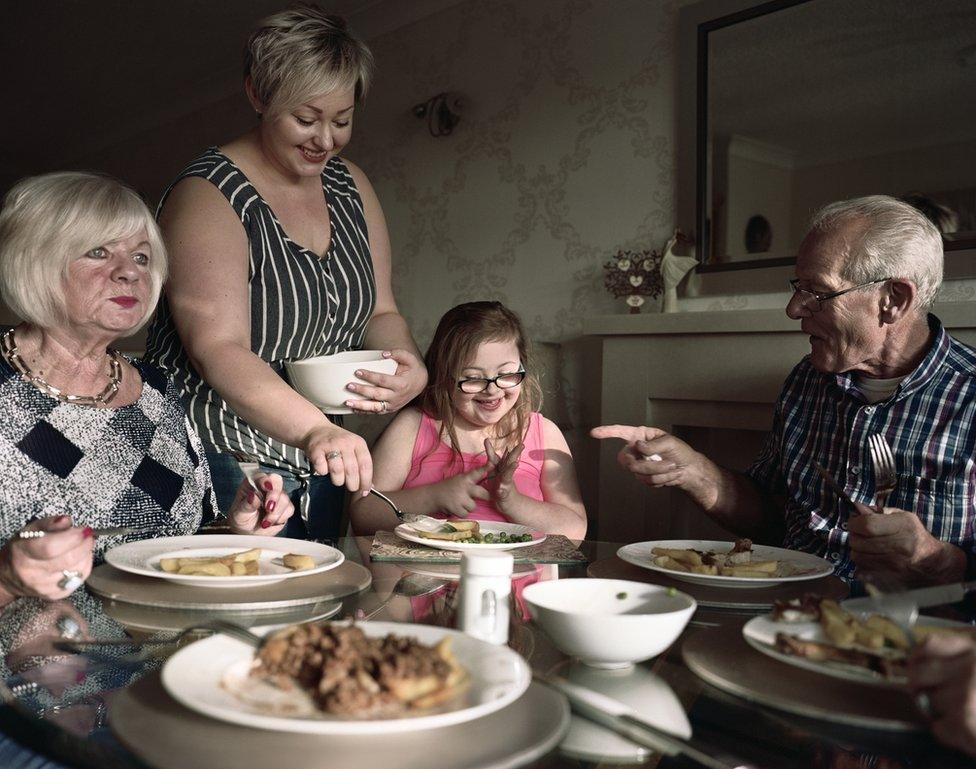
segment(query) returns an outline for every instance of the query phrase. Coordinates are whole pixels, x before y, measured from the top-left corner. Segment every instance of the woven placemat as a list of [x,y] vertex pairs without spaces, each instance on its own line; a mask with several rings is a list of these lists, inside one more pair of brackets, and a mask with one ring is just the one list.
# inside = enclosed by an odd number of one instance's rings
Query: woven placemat
[[[370,552],[371,561],[445,563],[460,563],[462,551],[444,550],[420,545],[401,539],[392,532],[380,531],[375,535]],[[586,558],[573,542],[563,535],[548,535],[545,540],[537,545],[515,548],[509,551],[513,555],[515,563],[564,564],[581,564],[586,562]]]

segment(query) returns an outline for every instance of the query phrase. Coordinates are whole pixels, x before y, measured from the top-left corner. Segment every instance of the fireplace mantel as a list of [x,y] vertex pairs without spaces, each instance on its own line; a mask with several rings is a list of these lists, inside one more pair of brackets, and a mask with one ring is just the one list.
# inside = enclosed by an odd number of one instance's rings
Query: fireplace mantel
[[[598,316],[584,320],[584,335],[588,337],[599,379],[585,396],[584,414],[588,426],[599,424],[650,425],[669,431],[690,430],[698,437],[701,451],[711,448],[710,432],[732,437],[733,447],[724,447],[728,466],[749,467],[762,434],[769,429],[774,404],[787,373],[809,350],[808,340],[782,310],[752,310]],[[631,479],[616,463],[619,441],[591,442],[582,457],[597,484],[596,515],[598,535],[603,540],[618,541],[689,537],[715,533],[708,522],[690,515],[675,492],[653,491]],[[969,302],[938,303],[933,310],[954,337],[976,347],[976,304]],[[737,436],[749,437],[738,452],[734,451]]]

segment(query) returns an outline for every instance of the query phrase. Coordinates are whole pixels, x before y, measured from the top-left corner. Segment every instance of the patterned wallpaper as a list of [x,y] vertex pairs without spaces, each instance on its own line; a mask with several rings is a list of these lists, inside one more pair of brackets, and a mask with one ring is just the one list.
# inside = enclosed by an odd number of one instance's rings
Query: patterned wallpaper
[[[470,0],[371,42],[378,64],[375,84],[359,114],[349,157],[363,166],[378,192],[392,236],[396,299],[424,350],[442,313],[460,301],[497,298],[519,312],[536,342],[562,343],[580,336],[584,316],[625,311],[624,301],[611,298],[602,286],[602,263],[619,250],[661,249],[673,225],[673,71],[676,10],[674,2],[575,0]],[[459,92],[463,100],[462,120],[450,136],[434,138],[410,109],[441,91]],[[577,425],[577,363],[572,353],[562,356],[563,381],[548,383],[547,391],[559,390],[568,403],[570,421]]]

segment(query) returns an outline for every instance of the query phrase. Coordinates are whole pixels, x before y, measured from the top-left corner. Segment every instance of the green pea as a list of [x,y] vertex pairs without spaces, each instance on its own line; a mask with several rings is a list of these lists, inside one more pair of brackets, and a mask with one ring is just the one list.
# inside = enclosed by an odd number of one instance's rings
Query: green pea
[[619,600],[623,600],[627,598],[628,594],[625,592],[620,592],[616,594],[616,598]]

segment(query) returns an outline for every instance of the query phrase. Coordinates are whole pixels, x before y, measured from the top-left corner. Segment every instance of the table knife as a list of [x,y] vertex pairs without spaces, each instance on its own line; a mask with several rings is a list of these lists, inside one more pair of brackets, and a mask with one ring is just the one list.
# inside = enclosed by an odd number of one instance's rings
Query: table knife
[[[976,581],[967,581],[952,584],[916,589],[897,594],[900,598],[909,597],[921,608],[950,604],[961,601],[969,591],[976,590]],[[847,611],[884,613],[886,593],[878,595],[847,599],[841,602],[841,606]]]
[[842,488],[826,469],[814,460],[812,464],[830,489],[840,498],[847,502],[853,507],[855,503],[848,493]]
[[629,706],[611,697],[579,685],[557,676],[544,676],[534,673],[534,679],[556,690],[566,696],[574,712],[636,743],[650,748],[659,753],[670,756],[682,755],[695,762],[710,769],[751,769],[742,762],[726,763],[693,747],[683,739],[663,730],[643,719]]

